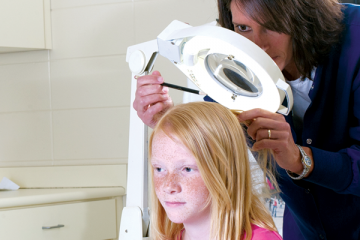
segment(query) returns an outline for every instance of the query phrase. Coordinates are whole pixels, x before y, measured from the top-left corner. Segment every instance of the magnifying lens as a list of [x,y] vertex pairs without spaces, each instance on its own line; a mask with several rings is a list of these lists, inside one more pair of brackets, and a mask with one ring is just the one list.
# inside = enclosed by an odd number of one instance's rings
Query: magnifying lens
[[220,53],[213,53],[206,56],[204,62],[205,67],[208,73],[213,79],[215,81],[232,91],[234,94],[239,95],[250,97],[256,97],[262,95],[262,87],[261,83],[257,77],[252,70],[247,67],[242,63],[230,56]]

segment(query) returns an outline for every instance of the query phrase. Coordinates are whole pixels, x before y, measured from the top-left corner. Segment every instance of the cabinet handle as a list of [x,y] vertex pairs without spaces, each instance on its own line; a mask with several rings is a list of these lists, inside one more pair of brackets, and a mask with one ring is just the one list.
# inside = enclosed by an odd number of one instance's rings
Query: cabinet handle
[[51,226],[47,227],[46,226],[44,227],[43,225],[42,229],[47,229],[60,228],[64,227],[64,225],[60,224],[56,225],[58,226]]

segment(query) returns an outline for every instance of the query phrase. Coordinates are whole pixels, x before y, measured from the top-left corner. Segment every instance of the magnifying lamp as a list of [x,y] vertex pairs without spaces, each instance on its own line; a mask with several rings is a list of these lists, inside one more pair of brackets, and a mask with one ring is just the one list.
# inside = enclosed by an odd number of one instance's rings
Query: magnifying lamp
[[[189,79],[212,99],[228,108],[243,111],[258,108],[287,115],[291,111],[293,104],[293,98],[290,86],[285,81],[283,74],[272,59],[261,49],[255,44],[241,35],[227,29],[219,27],[214,23],[196,27],[175,20],[161,32],[157,39],[128,47],[126,59],[132,73],[131,102],[134,101],[136,89],[135,75],[146,75],[151,71],[158,54],[167,58]],[[148,239],[149,215],[148,203],[147,146],[147,128],[138,117],[136,111],[131,108],[130,115],[129,156],[126,206],[123,210],[120,229],[119,239],[123,240],[134,239]],[[281,105],[286,98],[286,106]]]

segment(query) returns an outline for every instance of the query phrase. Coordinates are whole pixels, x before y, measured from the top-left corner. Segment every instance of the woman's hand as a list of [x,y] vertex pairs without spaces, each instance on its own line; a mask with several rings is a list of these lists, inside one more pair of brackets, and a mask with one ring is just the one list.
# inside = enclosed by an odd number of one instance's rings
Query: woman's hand
[[[247,132],[252,139],[256,141],[253,146],[253,150],[257,151],[263,149],[272,149],[276,161],[280,167],[289,170],[294,173],[301,174],[303,170],[303,166],[301,162],[301,155],[297,146],[295,145],[291,131],[291,127],[286,121],[283,115],[271,112],[261,109],[252,109],[254,110],[245,111],[239,114],[238,118],[240,122],[248,121],[245,123],[248,127]],[[312,159],[311,149],[304,147],[304,149],[311,159]],[[309,175],[312,170],[310,168]]]
[[133,103],[133,106],[137,113],[140,119],[147,125],[153,129],[160,118],[167,110],[173,106],[173,102],[168,93],[169,89],[160,85],[160,84],[164,82],[163,78],[158,71],[154,71],[151,75],[147,75],[137,78],[137,87],[135,99]]

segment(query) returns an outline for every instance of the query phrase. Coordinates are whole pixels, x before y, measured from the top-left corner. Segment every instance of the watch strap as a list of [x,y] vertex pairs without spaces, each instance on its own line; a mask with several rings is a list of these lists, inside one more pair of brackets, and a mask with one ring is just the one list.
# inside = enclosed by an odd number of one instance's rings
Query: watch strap
[[311,166],[308,166],[305,162],[307,158],[309,158],[308,156],[300,145],[296,144],[296,145],[299,149],[301,154],[301,162],[304,168],[302,173],[299,175],[288,170],[286,170],[288,176],[294,180],[299,180],[305,177],[306,175],[309,171]]

